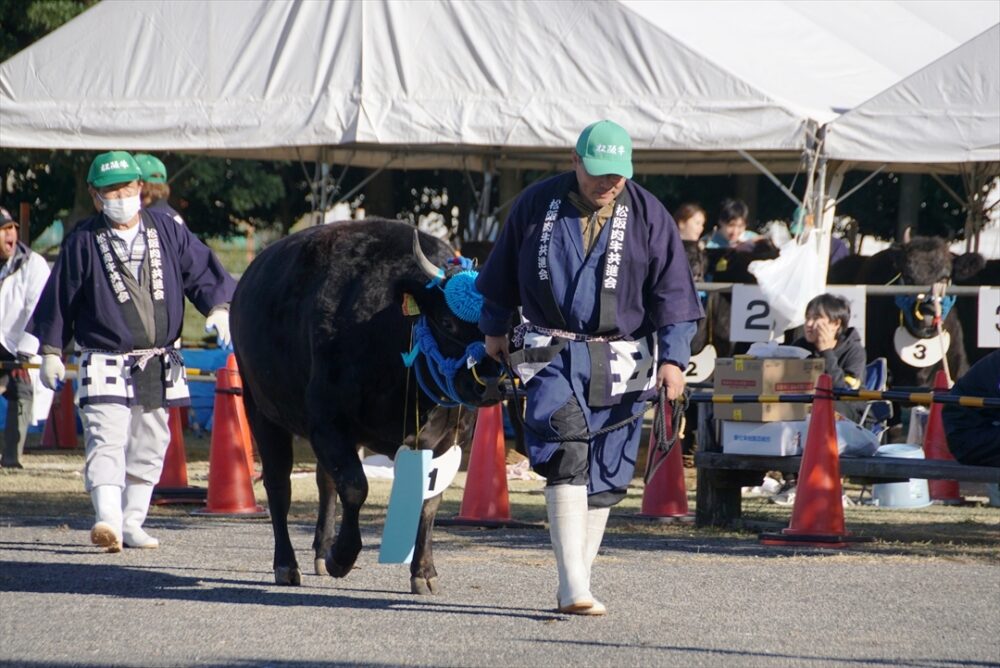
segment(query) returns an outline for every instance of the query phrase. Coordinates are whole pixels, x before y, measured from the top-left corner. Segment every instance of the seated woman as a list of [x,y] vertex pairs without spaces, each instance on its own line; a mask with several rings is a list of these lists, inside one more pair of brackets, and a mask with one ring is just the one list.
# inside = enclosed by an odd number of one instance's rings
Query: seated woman
[[[858,389],[864,377],[866,361],[866,353],[856,330],[848,326],[850,318],[850,303],[844,298],[827,293],[814,298],[806,305],[805,335],[791,344],[809,350],[811,358],[822,358],[825,362],[825,373],[831,376],[833,388]],[[863,402],[843,402],[835,402],[835,410],[846,418],[856,422],[861,416],[864,406]]]
[[[843,389],[858,389],[864,376],[866,361],[866,354],[856,329],[848,327],[850,316],[850,305],[846,299],[827,293],[814,298],[806,305],[805,335],[791,344],[809,350],[811,358],[822,358],[825,362],[825,373],[831,376],[833,387]],[[864,403],[841,401],[834,404],[836,411],[850,421],[857,422],[863,413]],[[787,475],[781,492],[771,500],[783,506],[794,503],[796,475]]]

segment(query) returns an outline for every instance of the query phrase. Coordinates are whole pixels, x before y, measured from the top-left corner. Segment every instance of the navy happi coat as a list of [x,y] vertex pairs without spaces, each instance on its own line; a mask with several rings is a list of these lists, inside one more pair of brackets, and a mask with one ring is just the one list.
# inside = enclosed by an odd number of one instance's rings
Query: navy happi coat
[[[141,217],[142,233],[147,235],[146,267],[151,266],[151,283],[142,288],[153,293],[155,324],[152,340],[137,342],[135,333],[140,330],[136,322],[135,310],[129,304],[121,285],[121,276],[128,270],[122,266],[117,277],[109,276],[107,254],[100,249],[102,235],[107,235],[108,225],[103,215],[99,214],[80,222],[63,242],[60,252],[28,327],[29,331],[39,339],[41,352],[58,353],[73,339],[81,349],[101,351],[110,355],[129,353],[137,349],[169,347],[179,338],[183,325],[184,297],[188,298],[202,314],[208,314],[212,308],[230,302],[236,283],[209,248],[186,227],[164,213],[153,210],[142,210]],[[90,395],[88,402],[109,401],[131,403],[124,395],[108,396]],[[154,252],[156,256],[152,265],[150,257]]]
[[[577,189],[575,173],[566,172],[529,187],[519,196],[476,283],[487,302],[479,325],[486,335],[505,334],[512,314],[520,306],[524,319],[539,327],[625,340],[614,343],[568,341],[543,368],[536,367],[524,386],[527,393],[526,439],[533,465],[549,460],[560,445],[544,438],[555,435],[550,426],[552,415],[575,395],[592,433],[643,411],[652,391],[658,362],[669,361],[683,368],[689,359],[693,323],[704,316],[676,224],[661,203],[649,192],[629,180],[591,250],[585,255],[578,210],[568,201],[567,192]],[[633,477],[642,421],[637,421],[591,441],[589,494],[625,489]],[[536,346],[552,345],[552,337],[534,337]],[[645,351],[648,362],[629,366],[630,358],[641,358]]]

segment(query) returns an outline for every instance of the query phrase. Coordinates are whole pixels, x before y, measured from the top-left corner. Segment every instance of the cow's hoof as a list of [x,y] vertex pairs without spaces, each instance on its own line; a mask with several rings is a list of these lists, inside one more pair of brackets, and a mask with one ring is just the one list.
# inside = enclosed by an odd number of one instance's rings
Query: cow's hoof
[[432,595],[438,593],[438,588],[437,577],[424,578],[422,577],[411,577],[411,593],[417,595]]
[[340,564],[331,557],[326,559],[325,566],[327,573],[331,576],[337,578],[342,578],[347,576],[353,568],[353,560],[348,564]]
[[301,586],[301,573],[298,567],[279,567],[274,569],[275,581],[277,585],[292,586]]
[[[338,578],[345,577],[353,568],[361,549],[361,545],[360,540],[350,544],[346,541],[342,542],[338,540],[333,546],[326,557],[325,562],[326,570],[330,576]],[[344,544],[349,544],[351,547],[343,548]]]
[[321,576],[329,574],[326,565],[325,559],[321,558],[314,558],[314,568],[315,574]]

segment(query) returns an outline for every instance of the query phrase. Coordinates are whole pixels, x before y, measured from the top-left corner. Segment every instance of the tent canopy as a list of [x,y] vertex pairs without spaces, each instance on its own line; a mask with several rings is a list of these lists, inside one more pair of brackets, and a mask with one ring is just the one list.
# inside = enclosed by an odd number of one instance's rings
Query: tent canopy
[[825,151],[828,158],[876,165],[884,163],[959,164],[975,162],[994,163],[988,169],[1000,174],[1000,23],[907,78],[853,109],[826,126]]
[[326,2],[247,0],[203,2],[145,0],[131,3],[127,12],[114,3],[101,3],[0,65],[0,145],[11,148],[172,150],[272,159],[301,159],[399,168],[511,166],[542,167],[564,164],[580,130],[595,119],[613,118],[628,129],[634,140],[636,169],[649,172],[721,173],[754,170],[735,151],[744,149],[774,169],[795,172],[815,127],[807,118],[788,109],[616,1],[516,2]]
[[823,124],[898,82],[982,32],[985,28],[1000,22],[1000,3],[993,0],[954,0],[946,2],[902,0],[772,0],[749,2],[706,0],[623,0],[629,8],[674,38],[794,110]]

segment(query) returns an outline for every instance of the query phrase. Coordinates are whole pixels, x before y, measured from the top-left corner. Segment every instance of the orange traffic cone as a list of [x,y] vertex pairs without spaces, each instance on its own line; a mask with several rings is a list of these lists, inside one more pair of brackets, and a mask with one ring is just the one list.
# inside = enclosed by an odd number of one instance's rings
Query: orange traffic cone
[[852,537],[845,529],[837,439],[835,427],[831,376],[823,374],[818,378],[805,447],[800,466],[797,489],[790,526],[779,533],[761,533],[758,539],[766,545],[807,545],[823,547],[844,547],[853,542],[871,541],[870,537]]
[[[245,410],[245,404],[240,398],[235,404],[236,417],[241,431],[247,465],[252,479],[258,479],[261,477],[255,473],[255,465],[252,436]],[[227,356],[226,365],[226,369],[230,371],[240,384],[240,390],[242,391],[241,379],[235,354],[231,353]]]
[[187,474],[186,457],[183,430],[182,408],[172,406],[169,410],[169,426],[171,437],[165,456],[160,478],[153,491],[152,504],[159,505],[188,503],[203,504],[207,493],[205,488],[189,486]]
[[[644,519],[652,519],[668,522],[686,522],[693,521],[694,515],[689,513],[680,442],[675,442],[666,455],[657,447],[655,434],[651,433],[649,442],[646,468],[648,481],[645,486],[640,512],[636,517]],[[663,413],[668,432],[665,436],[669,439],[672,435],[670,431],[672,424],[672,407],[668,404],[663,407]]]
[[65,382],[62,388],[54,394],[50,412],[44,428],[41,444],[42,448],[75,449],[78,445],[73,388],[71,382]]
[[445,518],[435,520],[435,524],[495,527],[515,527],[536,525],[512,520],[510,512],[506,467],[506,457],[501,408],[500,404],[478,409],[463,498],[458,516],[449,519]]
[[243,430],[239,422],[237,404],[242,404],[242,387],[238,372],[230,368],[227,361],[227,366],[216,370],[216,389],[209,466],[209,480],[206,507],[191,513],[197,515],[245,517],[267,517],[266,509],[256,503],[244,442]]
[[[930,409],[924,435],[923,447],[925,459],[934,459],[955,461],[948,446],[942,420],[942,404],[932,403]],[[964,503],[965,499],[960,494],[959,481],[951,480],[928,480],[928,485],[930,498],[945,505],[956,505]],[[936,373],[933,388],[935,392],[947,393],[950,388],[947,374],[942,370]]]

